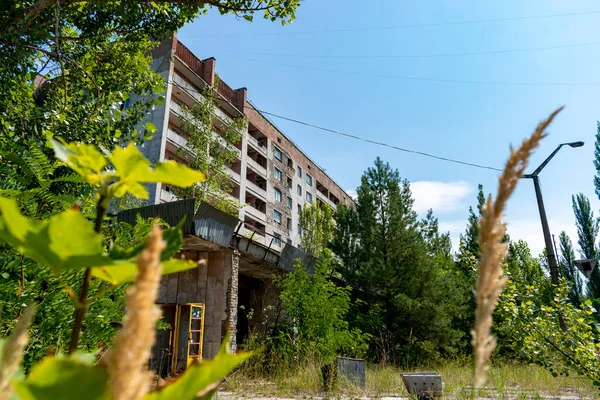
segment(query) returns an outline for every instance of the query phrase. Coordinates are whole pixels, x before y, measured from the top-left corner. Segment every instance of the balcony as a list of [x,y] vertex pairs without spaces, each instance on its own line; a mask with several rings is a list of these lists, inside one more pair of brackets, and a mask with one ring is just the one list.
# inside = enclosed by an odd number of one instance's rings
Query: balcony
[[266,168],[260,165],[254,160],[248,156],[247,161],[247,165],[256,172],[260,174],[264,177],[266,178],[267,176],[267,172]]
[[[176,72],[173,75],[173,82],[176,86],[182,90],[191,98],[192,102],[202,101],[206,98],[201,94],[201,90],[188,82],[183,78]],[[223,122],[227,124],[232,123],[232,118],[230,117],[222,110],[216,105],[213,109],[213,115],[215,116]],[[182,97],[181,96],[176,93],[177,97]]]
[[234,171],[230,168],[226,166],[225,165],[224,172],[231,177],[232,181],[233,181],[239,185],[241,180],[240,174]]
[[169,202],[176,201],[177,199],[177,197],[172,193],[164,189],[161,189],[160,197],[160,201],[163,202]]
[[254,195],[266,201],[267,196],[267,192],[252,182],[248,180],[246,180],[246,189],[248,190]]
[[248,139],[248,143],[256,150],[262,154],[266,157],[267,157],[267,148],[259,143],[258,140],[251,135],[247,135]]
[[184,112],[179,103],[175,102],[176,101],[171,101],[169,105],[170,110],[176,114],[176,116],[183,116],[184,114]]
[[185,138],[177,132],[171,129],[168,129],[167,134],[167,139],[179,147],[186,148],[187,144],[187,139]]
[[318,190],[315,191],[317,199],[321,200],[322,201],[326,204],[330,206],[334,211],[335,209],[336,211],[337,207],[326,195],[322,193]]
[[266,214],[262,212],[251,206],[245,206],[244,209],[245,213],[255,219],[264,223],[266,223]]

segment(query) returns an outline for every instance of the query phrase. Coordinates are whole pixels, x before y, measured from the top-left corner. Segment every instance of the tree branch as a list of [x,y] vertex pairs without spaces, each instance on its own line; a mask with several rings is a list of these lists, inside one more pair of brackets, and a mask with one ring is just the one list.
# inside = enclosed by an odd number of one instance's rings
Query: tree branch
[[[252,2],[250,7],[234,6],[230,5],[227,0],[157,0],[156,3],[167,3],[189,5],[195,5],[199,7],[208,6],[218,8],[222,11],[236,13],[253,12],[270,10],[275,6],[274,1],[269,1],[267,4],[260,6],[261,2],[255,5]],[[54,0],[39,0],[22,14],[11,21],[8,25],[11,26],[19,24],[25,20],[28,25],[40,14],[54,4]],[[56,4],[72,4],[86,2],[85,0],[57,0]],[[150,3],[152,0],[138,0],[138,3]],[[277,15],[270,12],[272,16]]]

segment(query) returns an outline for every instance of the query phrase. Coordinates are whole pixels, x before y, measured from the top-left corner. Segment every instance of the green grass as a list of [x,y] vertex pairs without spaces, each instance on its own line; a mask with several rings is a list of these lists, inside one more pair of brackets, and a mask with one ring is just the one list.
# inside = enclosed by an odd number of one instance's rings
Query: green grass
[[[471,395],[470,391],[472,371],[472,366],[464,363],[448,363],[405,370],[392,366],[367,365],[366,389],[361,389],[349,384],[342,383],[332,392],[327,395],[323,392],[319,365],[313,362],[307,362],[291,371],[279,372],[270,377],[250,378],[243,368],[229,377],[223,389],[245,397],[285,397],[289,398],[334,397],[342,396],[353,398],[361,397],[408,396],[401,379],[401,372],[435,371],[443,377],[445,399],[470,399]],[[479,392],[479,396],[488,396],[500,399],[534,399],[546,396],[568,395],[583,398],[593,399],[598,397],[598,392],[588,379],[577,377],[553,377],[550,373],[538,366],[515,363],[502,363],[491,367],[486,388]]]

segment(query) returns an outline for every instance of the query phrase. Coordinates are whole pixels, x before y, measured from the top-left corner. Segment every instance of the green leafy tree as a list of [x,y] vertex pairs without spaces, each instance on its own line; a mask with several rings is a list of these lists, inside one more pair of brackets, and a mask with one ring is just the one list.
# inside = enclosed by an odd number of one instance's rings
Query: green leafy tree
[[[600,228],[600,222],[594,215],[588,198],[582,193],[572,196],[573,210],[575,215],[578,237],[579,251],[582,257],[586,259],[595,259],[598,254],[598,248],[596,242]],[[588,282],[588,293],[591,298],[595,299],[600,297],[600,271],[595,268]]]
[[320,255],[325,249],[333,238],[333,234],[335,227],[333,217],[333,211],[329,206],[321,205],[316,202],[303,208],[300,217],[300,224],[302,228],[301,243],[302,249],[308,253],[316,257]]
[[598,329],[595,309],[589,299],[577,306],[573,305],[571,298],[571,289],[563,279],[551,302],[545,304],[540,301],[541,289],[533,285],[527,285],[509,280],[500,298],[498,311],[503,321],[502,328],[511,339],[508,343],[514,350],[528,361],[542,366],[551,372],[553,376],[577,374],[591,379],[596,386],[600,386],[600,366],[597,341]]
[[279,355],[289,362],[296,360],[303,360],[310,356],[315,357],[326,364],[332,362],[335,356],[341,356],[362,357],[366,349],[365,342],[366,336],[359,330],[350,328],[347,319],[347,315],[350,308],[351,299],[349,287],[341,287],[328,279],[328,273],[332,267],[333,260],[331,252],[325,249],[317,261],[314,272],[310,275],[298,259],[294,271],[277,281],[277,285],[281,290],[281,300],[283,312],[289,322],[278,328],[277,336]]
[[[90,223],[77,209],[71,209],[42,220],[32,219],[22,215],[16,200],[0,196],[0,238],[19,253],[22,261],[31,260],[52,274],[72,301],[75,310],[68,356],[50,356],[33,366],[27,378],[15,373],[27,338],[27,329],[35,308],[28,306],[7,341],[0,340],[0,397],[7,398],[41,400],[55,398],[75,398],[108,399],[118,386],[108,389],[118,378],[112,369],[110,381],[106,367],[94,364],[95,355],[77,353],[85,313],[103,299],[104,294],[136,279],[127,301],[129,317],[125,322],[130,332],[142,328],[130,326],[156,320],[148,306],[153,307],[142,299],[158,290],[158,280],[146,270],[151,267],[148,263],[162,262],[164,274],[193,268],[193,263],[170,259],[179,249],[183,241],[181,230],[177,227],[154,236],[154,243],[159,243],[158,251],[147,253],[135,262],[146,246],[121,247],[134,244],[137,231],[144,227],[133,228],[106,251],[101,233],[105,212],[111,199],[129,193],[139,198],[148,197],[143,182],[162,182],[183,187],[189,186],[204,177],[201,173],[172,162],[160,163],[152,167],[133,144],[124,149],[117,148],[112,153],[102,154],[91,145],[61,144],[54,141],[53,146],[58,158],[83,178],[93,189],[97,203],[95,224]],[[219,353],[211,362],[192,366],[175,383],[143,396],[144,399],[165,399],[169,398],[194,399],[200,394],[202,398],[210,398],[222,378],[249,355],[227,355],[228,341],[227,337]],[[78,295],[65,277],[73,271],[84,271],[84,277]],[[121,367],[134,370],[140,368],[139,358],[120,353],[115,349],[110,366],[119,354],[127,360]],[[89,299],[92,277],[109,284]],[[149,375],[140,370],[131,376],[143,377],[142,385],[149,385]],[[135,304],[145,307],[143,316],[135,314]],[[146,335],[143,343],[148,342],[154,336]],[[147,268],[138,273],[138,266]],[[35,341],[29,345],[36,347]]]
[[338,213],[337,223],[338,229],[332,248],[342,261],[337,269],[353,289],[355,298],[367,299],[355,323],[366,323],[361,329],[375,336],[380,336],[382,326],[392,336],[391,359],[396,362],[416,363],[445,354],[455,352],[462,333],[453,328],[453,320],[462,308],[462,295],[456,284],[456,275],[443,266],[428,253],[428,245],[414,209],[409,182],[401,179],[398,172],[377,157],[373,167],[368,169],[361,178],[356,211],[341,207]]
[[575,254],[571,240],[564,230],[559,234],[559,250],[560,252],[559,265],[561,276],[569,283],[571,290],[570,297],[574,306],[579,306],[584,299],[583,284],[581,276],[574,263],[575,259]]
[[213,87],[208,86],[203,89],[202,95],[195,103],[193,107],[184,106],[184,113],[182,117],[182,126],[188,135],[186,146],[178,150],[181,157],[186,160],[188,165],[196,170],[206,172],[207,179],[196,185],[176,190],[176,195],[181,198],[193,198],[197,200],[196,205],[205,200],[220,210],[236,216],[241,205],[238,200],[229,195],[233,187],[230,177],[226,171],[226,166],[231,165],[236,161],[239,155],[238,145],[247,126],[246,118],[235,118],[230,121],[221,121],[217,123],[215,98],[217,98],[218,78]]

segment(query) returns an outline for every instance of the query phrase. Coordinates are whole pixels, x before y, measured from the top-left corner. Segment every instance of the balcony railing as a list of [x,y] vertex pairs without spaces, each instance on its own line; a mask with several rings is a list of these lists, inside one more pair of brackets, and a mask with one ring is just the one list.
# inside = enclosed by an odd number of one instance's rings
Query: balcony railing
[[235,183],[240,184],[240,179],[241,181],[240,174],[239,174],[228,167],[227,166],[224,168],[224,172],[230,176]]
[[244,209],[245,213],[258,220],[262,222],[266,222],[266,214],[249,205],[249,206],[244,207]]
[[266,168],[260,165],[254,160],[248,156],[247,161],[248,166],[256,172],[260,174],[265,178],[267,177],[267,172]]
[[267,155],[267,151],[266,147],[260,144],[257,139],[250,135],[248,135],[248,141],[252,146],[253,148],[262,154],[266,157]]
[[[191,97],[193,101],[200,101],[206,98],[201,94],[200,89],[194,86],[188,82],[182,77],[177,73],[173,73],[173,80],[174,84],[184,91],[185,91],[187,95]],[[232,122],[232,118],[229,116],[222,110],[218,106],[213,107],[214,115],[220,119],[224,123],[228,124]]]
[[186,148],[187,144],[187,139],[185,138],[177,132],[171,129],[168,129],[167,135],[167,139],[169,140],[178,146],[184,148]]
[[254,195],[258,196],[264,200],[266,200],[267,195],[266,190],[263,189],[258,186],[252,182],[248,180],[246,180],[246,188],[250,190]]
[[337,209],[337,207],[326,195],[322,193],[318,190],[314,191],[316,192],[317,199],[323,200],[322,201],[326,204],[327,204],[335,210]]
[[169,202],[176,201],[177,199],[177,197],[172,193],[164,189],[161,189],[160,198],[161,201],[164,202]]

